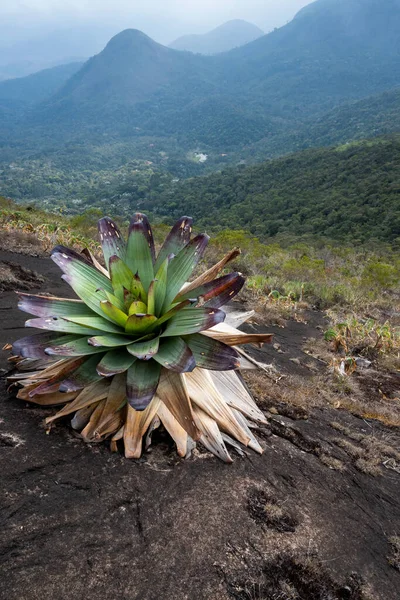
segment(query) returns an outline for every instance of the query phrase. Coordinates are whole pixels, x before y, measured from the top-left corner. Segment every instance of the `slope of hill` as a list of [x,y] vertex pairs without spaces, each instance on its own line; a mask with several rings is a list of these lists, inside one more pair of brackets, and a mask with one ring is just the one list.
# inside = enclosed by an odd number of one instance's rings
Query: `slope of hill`
[[16,104],[21,107],[25,108],[39,103],[53,95],[65,82],[81,68],[83,63],[79,62],[75,62],[43,70],[28,76],[8,80],[0,82],[0,107],[15,107]]
[[170,47],[174,49],[209,55],[221,53],[246,44],[264,35],[264,32],[258,27],[250,23],[243,20],[232,20],[204,34],[198,34],[182,36],[170,44]]
[[[77,55],[53,60],[26,60],[22,60],[14,62],[5,62],[4,56],[7,56],[7,51],[0,47],[0,76],[0,81],[5,81],[11,79],[24,78],[42,71],[71,64],[72,63],[80,63],[81,66],[87,59]],[[29,56],[29,52],[27,52],[26,56]],[[3,51],[4,55],[1,55]]]
[[325,112],[343,102],[360,98],[387,90],[400,83],[400,0],[318,0],[303,10],[287,25],[243,47],[229,52],[229,60],[243,66],[239,77],[237,72],[231,75],[239,82],[238,94],[249,101],[254,110],[262,97],[264,108],[279,116],[293,119]]
[[226,171],[201,178],[195,178],[149,195],[144,203],[145,209],[173,217],[183,214],[191,214],[202,227],[245,228],[262,237],[274,236],[280,233],[288,233],[297,235],[310,234],[340,239],[346,238],[365,242],[372,238],[387,241],[400,240],[400,135],[325,149],[309,150],[251,167]]
[[240,158],[252,161],[258,161],[268,158],[272,158],[314,147],[328,146],[338,144],[400,132],[400,87],[395,89],[354,102],[345,104],[314,119],[309,119],[299,126],[280,130],[275,135],[273,131],[267,136],[248,147],[244,150],[240,150],[235,156],[236,161]]

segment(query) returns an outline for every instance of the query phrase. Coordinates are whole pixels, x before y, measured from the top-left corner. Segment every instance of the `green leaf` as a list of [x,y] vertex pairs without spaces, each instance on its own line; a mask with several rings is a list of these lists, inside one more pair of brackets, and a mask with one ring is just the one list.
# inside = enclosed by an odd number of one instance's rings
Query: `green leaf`
[[109,217],[103,217],[98,223],[99,235],[102,247],[105,262],[107,269],[109,266],[109,261],[112,256],[116,256],[124,260],[126,251],[125,247],[125,243],[117,226]]
[[[125,309],[125,301],[124,288],[122,287],[118,288],[114,288],[114,294],[115,296],[118,300],[118,306],[119,308],[122,304],[123,305]],[[121,308],[120,308],[120,310],[125,310]]]
[[149,286],[147,304],[147,313],[153,315],[155,315],[155,300],[156,282],[154,279]]
[[184,215],[175,223],[167,237],[158,255],[155,265],[155,273],[160,268],[162,264],[170,254],[177,255],[189,241],[192,230],[193,219]]
[[104,290],[112,293],[113,289],[110,280],[101,273],[82,256],[74,251],[63,246],[58,246],[51,252],[51,258],[70,279],[75,283],[79,284],[84,282],[89,283],[96,289],[100,288]]
[[190,305],[190,301],[188,300],[184,300],[184,301],[174,306],[167,312],[163,315],[154,321],[154,322],[151,328],[152,331],[156,329],[186,307]]
[[92,335],[95,330],[89,327],[85,327],[62,318],[56,317],[48,317],[44,318],[40,318],[27,320],[25,323],[25,326],[39,329],[44,329],[58,332],[74,334],[87,335]]
[[141,213],[136,213],[133,218],[130,224],[126,258],[126,262],[128,266],[134,274],[138,274],[145,290],[147,292],[151,282],[154,278],[153,260],[154,256],[154,243],[150,225],[146,216]]
[[162,308],[164,303],[167,287],[168,265],[169,267],[170,259],[166,258],[161,265],[156,273],[155,282],[155,313],[158,318],[161,314]]
[[127,396],[128,402],[132,407],[138,411],[142,411],[146,408],[153,398],[157,389],[161,369],[161,365],[154,360],[146,361],[137,360],[128,370],[127,379]]
[[61,278],[65,281],[70,285],[75,292],[85,303],[93,312],[103,317],[104,317],[104,314],[100,307],[100,302],[106,300],[107,296],[106,297],[107,292],[98,288],[91,283],[87,281],[77,282],[72,279],[68,275],[64,274]]
[[133,302],[132,302],[129,308],[129,316],[133,315],[134,314],[147,314],[147,305],[140,301],[135,301]]
[[163,311],[168,310],[172,302],[184,284],[190,276],[203,255],[208,243],[209,238],[205,233],[197,236],[186,245],[179,253],[176,257],[171,260],[168,269],[168,278],[166,295],[163,306]]
[[133,334],[138,334],[143,333],[150,329],[153,324],[158,320],[154,315],[144,314],[132,314],[128,319],[126,323],[125,328],[126,333]]
[[124,262],[117,256],[111,256],[109,261],[110,269],[110,274],[112,286],[115,291],[124,288],[127,290],[131,289],[132,282],[134,275]]
[[325,341],[331,341],[335,340],[338,336],[337,337],[337,332],[333,329],[329,329],[324,333],[324,337]]
[[196,364],[194,357],[190,349],[183,339],[179,337],[175,337],[164,340],[161,340],[158,352],[154,357],[154,359],[167,369],[180,373],[192,371],[195,368]]
[[122,328],[125,328],[126,322],[127,324],[128,317],[125,313],[111,303],[107,301],[102,301],[100,304],[101,309],[105,315],[107,317]]
[[122,289],[123,293],[124,311],[125,312],[127,312],[127,308],[131,305],[134,300],[135,300],[132,293],[129,289],[123,288]]
[[135,362],[136,358],[127,352],[125,348],[119,348],[117,349],[108,351],[97,365],[97,370],[98,374],[105,377],[109,377],[127,371],[132,365]]
[[210,370],[223,371],[238,369],[240,367],[239,354],[232,348],[223,343],[200,334],[195,334],[183,338],[186,342],[194,355],[196,362],[196,366],[202,368]]
[[112,347],[125,346],[133,342],[130,337],[121,335],[107,334],[109,335],[97,335],[92,337],[88,339],[88,343],[95,347]]
[[134,356],[141,360],[145,360],[146,361],[153,357],[158,351],[159,347],[159,337],[155,337],[155,338],[141,342],[137,342],[127,346],[127,351]]
[[[90,328],[93,330],[97,330],[110,333],[122,333],[120,327],[103,318],[99,316],[94,316],[92,312],[93,316],[85,317],[73,316],[64,320]],[[96,332],[91,330],[90,334],[94,334]]]
[[77,295],[84,301],[86,305],[96,313],[102,315],[102,312],[99,303],[106,298],[105,293],[113,291],[110,281],[98,271],[79,254],[62,246],[57,246],[53,251],[51,257],[64,273],[62,279],[69,283]]
[[134,299],[144,302],[147,306],[147,292],[146,292],[142,283],[139,276],[135,273],[130,289]]
[[205,307],[201,307],[199,308],[186,308],[170,319],[165,330],[161,335],[161,337],[165,337],[186,335],[206,330],[223,321],[224,321],[226,315],[223,311],[216,309]]
[[106,299],[114,306],[120,310],[123,311],[125,310],[125,304],[123,300],[123,292],[122,295],[121,293],[119,298],[113,294],[108,292],[105,292]]
[[103,352],[104,352],[104,348],[94,347],[88,343],[88,337],[84,336],[74,340],[62,343],[53,343],[48,345],[45,349],[45,353],[49,355],[60,356],[81,356]]

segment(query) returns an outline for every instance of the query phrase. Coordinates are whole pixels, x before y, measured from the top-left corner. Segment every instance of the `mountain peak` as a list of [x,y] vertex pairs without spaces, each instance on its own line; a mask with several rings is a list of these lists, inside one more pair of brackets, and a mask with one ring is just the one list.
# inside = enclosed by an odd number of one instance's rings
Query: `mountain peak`
[[140,30],[131,28],[122,31],[117,34],[108,42],[103,51],[104,52],[112,51],[113,52],[129,52],[140,47],[145,48],[158,47],[160,45]]

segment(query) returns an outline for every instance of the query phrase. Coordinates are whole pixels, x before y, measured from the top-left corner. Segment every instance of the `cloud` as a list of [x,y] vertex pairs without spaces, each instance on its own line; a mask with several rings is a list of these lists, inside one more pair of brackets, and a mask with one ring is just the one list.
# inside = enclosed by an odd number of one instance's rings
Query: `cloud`
[[[64,35],[66,31],[70,37],[74,35],[84,55],[88,56],[101,50],[110,37],[125,28],[136,28],[143,31],[161,43],[167,44],[180,35],[205,32],[231,19],[243,19],[254,23],[267,32],[277,26],[282,26],[301,8],[311,0],[145,0],[66,0],[0,0],[0,16],[2,23],[2,38],[0,46],[11,48],[16,44],[55,36],[59,30]],[[81,40],[87,36],[87,41]],[[59,46],[61,52],[61,39]]]
[[3,0],[0,4],[0,14],[18,17],[32,17],[46,21],[57,20],[61,17],[100,20],[105,17],[111,18],[114,22],[124,18],[137,19],[145,18],[154,21],[166,19],[176,19],[180,22],[192,23],[199,26],[217,21],[219,23],[234,18],[241,18],[258,22],[257,24],[266,26],[270,22],[271,26],[279,25],[291,18],[298,9],[307,4],[307,0],[149,0],[145,2],[139,0],[42,0]]

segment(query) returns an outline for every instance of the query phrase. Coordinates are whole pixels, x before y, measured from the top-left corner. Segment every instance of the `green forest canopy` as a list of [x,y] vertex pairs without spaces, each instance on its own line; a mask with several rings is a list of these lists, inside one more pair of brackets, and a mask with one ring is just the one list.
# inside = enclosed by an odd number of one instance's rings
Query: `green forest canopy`
[[309,234],[363,242],[373,239],[392,242],[400,236],[400,135],[370,141],[356,142],[334,148],[310,150],[250,167],[226,170],[206,177],[196,178],[150,191],[142,207],[157,214],[174,218],[182,214],[191,214],[202,227],[245,228],[255,235],[265,238],[284,232],[299,235]]

